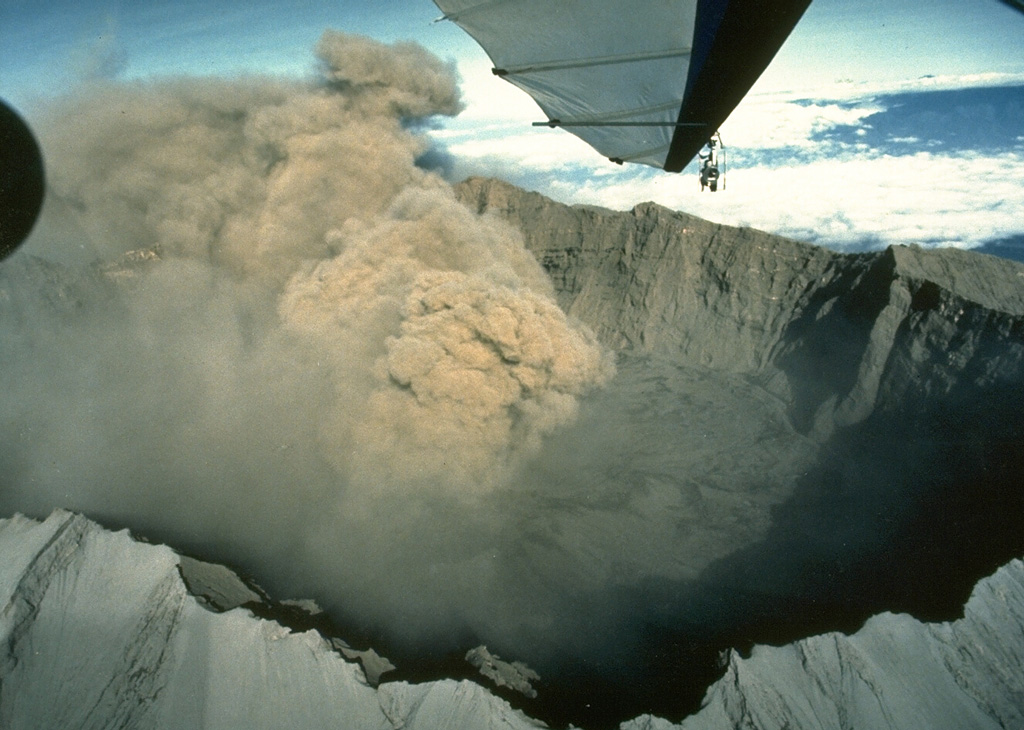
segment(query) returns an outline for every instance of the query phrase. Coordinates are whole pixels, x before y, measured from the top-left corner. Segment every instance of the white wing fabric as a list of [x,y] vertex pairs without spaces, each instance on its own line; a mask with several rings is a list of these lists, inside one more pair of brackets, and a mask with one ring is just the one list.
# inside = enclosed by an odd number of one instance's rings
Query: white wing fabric
[[811,0],[434,0],[446,19],[458,24],[480,44],[492,59],[495,73],[530,94],[554,126],[562,126],[616,162],[637,162],[671,170],[681,169],[706,142],[771,60]]
[[[497,74],[530,94],[550,120],[556,120],[608,158],[664,167],[685,91],[692,47],[697,0],[436,0],[445,17],[461,26],[488,52]],[[644,126],[620,126],[640,122]]]

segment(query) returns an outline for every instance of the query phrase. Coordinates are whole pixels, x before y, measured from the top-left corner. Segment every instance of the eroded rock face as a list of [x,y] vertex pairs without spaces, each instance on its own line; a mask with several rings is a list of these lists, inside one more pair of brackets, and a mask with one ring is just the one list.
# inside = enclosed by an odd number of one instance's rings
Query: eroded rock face
[[791,402],[790,412],[798,426],[824,440],[837,428],[860,423],[878,409],[906,408],[906,398],[933,401],[958,390],[1012,388],[1019,393],[1024,364],[1024,265],[963,251],[891,247],[882,252],[846,255],[750,229],[723,226],[647,203],[625,213],[584,206],[565,206],[494,180],[470,179],[458,189],[461,199],[479,212],[490,211],[513,222],[554,281],[561,305],[616,348],[667,355],[677,363],[753,375],[770,391]]
[[[636,512],[652,504],[651,514],[666,515],[676,531],[659,531],[656,517],[641,531],[675,552],[675,566],[655,592],[664,612],[648,619],[681,645],[715,634],[724,646],[744,641],[782,643],[829,629],[855,630],[870,614],[896,610],[935,620],[955,617],[975,581],[1024,551],[1024,460],[1018,447],[1024,440],[1024,267],[1014,262],[964,251],[898,247],[850,256],[751,230],[721,226],[647,203],[627,212],[563,205],[490,179],[463,182],[458,194],[470,208],[511,220],[553,279],[560,304],[618,351],[620,376],[584,408],[581,418],[605,419],[617,426],[577,470],[592,481],[618,463],[620,484],[630,483]],[[687,677],[685,667],[667,673]]]
[[[1017,411],[1024,398],[1024,265],[967,251],[892,247],[880,252],[846,255],[753,230],[722,226],[646,203],[624,213],[583,206],[565,206],[494,180],[470,179],[459,187],[460,198],[473,209],[511,220],[554,280],[560,303],[627,358],[637,355],[691,369],[714,381],[737,375],[782,404],[790,427],[818,444],[832,473],[825,481],[868,479],[899,482],[948,486],[978,479],[981,473],[1005,475],[999,491],[1020,492],[1021,482],[1012,475],[1019,461],[1008,444],[1024,442],[1024,424]],[[920,464],[931,460],[938,469],[922,469]],[[799,468],[789,474],[795,479],[806,473]]]
[[[501,582],[545,621],[502,645],[501,655],[535,664],[531,650],[547,661],[534,709],[555,723],[604,728],[644,711],[678,720],[699,705],[720,649],[784,643],[838,629],[852,634],[871,613],[911,610],[920,620],[951,621],[977,580],[1024,551],[1022,388],[1024,267],[971,253],[900,248],[849,257],[749,230],[726,228],[647,204],[625,213],[562,205],[494,181],[469,181],[459,189],[464,203],[513,221],[551,276],[561,305],[618,352],[617,376],[581,402],[577,424],[551,433],[509,494],[497,494]],[[0,694],[0,726],[73,726],[97,718],[133,717],[139,726],[224,727],[242,702],[248,727],[319,727],[335,708],[325,696],[345,697],[350,727],[439,726],[438,712],[483,728],[507,711],[477,685],[450,682],[410,685],[385,680],[378,693],[341,644],[249,616],[261,595],[205,563],[182,561],[164,548],[137,560],[123,542],[64,514],[37,528],[16,518],[0,529],[0,543],[20,558],[0,561],[0,576],[12,576],[5,629],[10,651]],[[93,274],[96,287],[62,277],[58,267],[23,261],[23,271],[0,274],[0,318],[27,318],[25,277],[36,283],[50,310],[72,322],[98,286],[120,291],[143,260]],[[734,691],[715,685],[729,709],[749,707],[773,669],[794,664],[786,653],[761,666],[759,649],[747,665],[735,656],[725,669]],[[813,649],[823,668],[779,674],[796,685],[860,667],[869,643],[831,652]],[[52,673],[91,668],[75,707],[47,706]],[[817,698],[844,718],[863,695],[838,688]],[[104,568],[91,545],[107,556],[123,553],[134,567]],[[475,609],[523,615],[502,596]],[[772,699],[758,720],[797,711]],[[91,626],[70,643],[53,624]],[[955,671],[990,676],[967,656]],[[115,598],[137,606],[120,614],[102,607]],[[194,594],[226,613],[196,612]],[[893,651],[912,664],[921,642]],[[1001,641],[1001,628],[967,642]],[[582,656],[605,661],[592,674]],[[669,726],[648,716],[635,727]],[[181,698],[206,697],[198,710]],[[127,672],[139,681],[113,680]]]
[[[317,631],[293,632],[273,621],[261,620],[242,607],[219,613],[208,610],[209,598],[199,600],[188,591],[179,566],[197,576],[195,563],[166,547],[138,543],[125,531],[110,533],[80,515],[57,511],[42,523],[18,516],[0,521],[0,639],[4,647],[0,669],[0,726],[10,730],[26,728],[315,728],[338,727],[389,730],[396,728],[538,727],[474,683],[446,681],[415,685],[395,683],[374,689],[357,663],[349,662]],[[219,566],[205,566],[203,587],[242,583]]]
[[1024,726],[1024,584],[1024,563],[1015,559],[976,586],[961,619],[948,623],[921,623],[906,615],[884,614],[872,618],[861,630],[850,636],[834,633],[816,636],[782,647],[758,646],[747,659],[730,652],[725,676],[710,689],[701,712],[676,725],[648,716],[622,724],[622,730],[696,730],[749,727],[770,730],[789,728],[929,728],[955,730],[966,728],[1010,728]]

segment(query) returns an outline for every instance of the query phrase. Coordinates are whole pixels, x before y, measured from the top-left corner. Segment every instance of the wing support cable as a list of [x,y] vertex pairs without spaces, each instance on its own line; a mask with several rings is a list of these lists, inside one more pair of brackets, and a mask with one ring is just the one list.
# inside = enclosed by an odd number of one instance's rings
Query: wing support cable
[[451,21],[456,22],[464,15],[473,13],[475,11],[506,3],[515,0],[487,0],[485,1],[463,9],[463,10],[450,13],[446,13],[440,17],[437,18],[432,22],[437,23],[445,21]]
[[531,123],[535,127],[565,128],[580,127],[671,127],[675,128],[682,127],[708,127],[707,122],[662,122],[652,121],[648,122],[638,121],[615,121],[581,120],[562,121],[558,119]]
[[662,145],[662,146],[646,149],[627,155],[612,157],[607,158],[612,162],[621,165],[625,162],[632,162],[632,161],[657,155],[668,150],[671,145]]
[[492,73],[499,77],[556,70],[581,68],[656,60],[689,56],[693,50],[687,47],[665,50],[572,59],[559,60],[504,68],[493,68]]

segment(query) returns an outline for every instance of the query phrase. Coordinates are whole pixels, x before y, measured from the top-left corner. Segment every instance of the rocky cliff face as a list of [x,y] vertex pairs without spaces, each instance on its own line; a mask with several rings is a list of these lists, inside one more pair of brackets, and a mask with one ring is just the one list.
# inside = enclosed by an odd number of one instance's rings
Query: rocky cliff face
[[[1024,398],[1024,267],[1015,262],[963,251],[894,247],[872,253],[845,255],[753,230],[722,226],[646,203],[626,213],[581,206],[568,207],[494,180],[472,179],[459,188],[460,199],[477,211],[493,213],[514,223],[551,276],[564,309],[589,325],[626,360],[639,356],[689,369],[708,385],[732,374],[781,403],[789,426],[819,445],[833,463],[832,472],[861,482],[855,472],[870,464],[870,480],[947,486],[1002,474],[1008,478],[997,490],[1003,497],[1020,493],[1020,482],[1011,474],[1019,462],[1009,445],[1024,442],[1024,424],[1017,411]],[[941,462],[945,475],[919,466],[928,459]]]
[[1024,564],[1016,559],[979,584],[964,610],[964,617],[946,624],[923,624],[906,615],[888,613],[874,617],[855,635],[825,634],[780,647],[758,646],[748,658],[730,652],[725,675],[709,692],[701,712],[677,726],[644,717],[623,725],[623,730],[693,730],[754,727],[766,730],[789,728],[977,728],[1015,728],[1024,726],[1024,628],[1020,609],[1024,602]]
[[[827,628],[853,631],[871,614],[894,609],[933,619],[954,617],[977,579],[1024,551],[1024,462],[1018,446],[1024,442],[1024,268],[1014,262],[962,251],[895,247],[872,253],[845,255],[748,229],[729,228],[646,203],[626,213],[560,204],[492,180],[468,180],[458,194],[470,208],[512,221],[553,279],[561,305],[618,351],[621,378],[595,399],[619,400],[599,415],[617,426],[578,470],[594,480],[617,464],[642,494],[663,496],[656,510],[689,540],[661,540],[696,577],[688,583],[678,571],[670,609],[653,623],[668,627],[674,617],[686,616],[725,645],[754,641],[786,642]],[[692,642],[694,632],[666,630],[667,641]],[[653,450],[674,456],[644,461]]]
[[1006,260],[959,251],[893,247],[877,253],[845,255],[753,230],[719,225],[648,203],[623,213],[583,206],[568,207],[495,180],[472,179],[462,184],[459,197],[478,212],[492,212],[514,223],[551,276],[564,309],[588,324],[612,347],[665,355],[680,363],[755,376],[769,391],[790,402],[795,423],[823,439],[837,427],[861,423],[879,408],[888,410],[952,395],[969,400],[966,391],[1018,389],[1024,369],[1024,267]]
[[927,728],[955,730],[966,728],[1014,728],[1024,726],[1024,625],[1020,606],[1024,605],[1024,564],[1016,559],[977,586],[960,619],[951,623],[925,624],[904,615],[884,614],[872,618],[861,630],[850,636],[834,633],[809,638],[784,647],[757,647],[747,659],[732,651],[728,656],[725,676],[710,689],[701,711],[678,726],[647,716],[623,724],[622,730],[712,730],[754,727],[763,730],[790,728]]
[[[206,728],[424,728],[526,728],[539,727],[475,683],[447,681],[416,685],[394,682],[377,689],[369,684],[362,668],[316,631],[294,632],[236,606],[224,613],[211,608],[210,594],[221,604],[226,595],[256,607],[261,599],[229,571],[212,566],[205,570],[167,548],[138,543],[127,532],[110,533],[81,516],[58,511],[41,523],[19,517],[0,521],[0,587],[2,658],[0,665],[0,726],[8,730],[35,728]],[[207,594],[193,595],[182,573],[201,573]]]

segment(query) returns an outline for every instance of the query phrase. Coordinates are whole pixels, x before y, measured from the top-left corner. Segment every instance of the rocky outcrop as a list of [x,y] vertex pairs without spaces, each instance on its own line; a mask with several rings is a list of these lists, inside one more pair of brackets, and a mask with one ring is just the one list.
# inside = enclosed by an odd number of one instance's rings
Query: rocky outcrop
[[[573,665],[563,679],[542,667],[536,698],[514,697],[555,724],[608,728],[643,711],[680,721],[720,672],[693,727],[944,726],[926,708],[939,687],[941,714],[950,721],[1021,724],[1009,708],[1020,706],[1020,562],[978,586],[964,619],[953,621],[976,581],[1024,551],[1024,425],[1018,412],[1024,391],[1024,267],[967,252],[892,248],[871,254],[843,255],[750,230],[727,228],[648,204],[627,212],[564,206],[495,181],[470,180],[458,189],[470,208],[512,221],[550,274],[564,309],[593,328],[618,356],[618,376],[581,401],[577,424],[550,434],[503,505],[500,528],[510,536],[504,579],[551,617],[543,637]],[[386,680],[416,676],[385,646],[400,670],[369,649],[354,650],[339,636],[310,630],[311,603],[277,604],[224,568],[101,530],[81,517],[59,512],[40,525],[18,517],[0,524],[0,635],[6,648],[0,671],[0,727],[531,727],[531,722],[475,683],[448,680],[415,684]],[[101,305],[93,290],[128,286],[138,261],[69,280],[58,267],[22,258],[0,276],[0,319],[13,319],[26,346],[35,342],[32,319],[40,306],[72,323],[81,309]],[[572,646],[584,633],[611,672],[592,676]],[[518,662],[479,661],[496,685]],[[626,726],[631,729],[676,727],[647,715]],[[719,649],[742,647],[717,668]]]
[[725,676],[710,689],[701,712],[676,725],[648,716],[624,723],[621,730],[721,730],[725,728],[756,728],[760,730],[870,728],[875,730],[918,728],[941,730],[1024,728],[1024,563],[1016,559],[977,585],[959,620],[948,623],[923,624],[906,615],[884,614],[872,618],[861,630],[850,636],[834,633],[816,636],[782,647],[758,646],[746,659],[734,651],[728,654]]
[[[3,653],[0,665],[0,727],[10,730],[33,728],[281,728],[424,728],[528,728],[539,727],[473,682],[442,681],[417,685],[394,683],[372,688],[359,665],[348,661],[317,631],[294,632],[274,621],[259,619],[243,606],[223,612],[211,610],[211,598],[240,597],[248,588],[225,568],[199,565],[165,547],[138,543],[126,532],[111,533],[75,513],[57,512],[41,523],[18,516],[0,521],[0,639]],[[205,590],[202,599],[190,594],[183,571]]]
[[[371,688],[358,665],[346,661],[317,631],[297,632],[254,615],[246,606],[218,612],[192,594],[181,576],[182,563],[195,575],[197,566],[166,547],[139,543],[126,532],[111,533],[81,516],[59,511],[41,523],[18,516],[0,521],[0,594],[3,661],[0,665],[0,726],[9,729],[48,727],[259,728],[523,728],[544,728],[473,682],[445,680],[418,684],[395,682]],[[748,658],[729,652],[724,677],[709,689],[702,710],[679,725],[648,715],[622,724],[622,730],[724,729],[737,727],[778,728],[1004,728],[1024,726],[1024,564],[1016,559],[977,586],[959,621],[927,625],[904,615],[881,614],[852,636],[830,633],[780,647],[756,647]],[[241,595],[243,582],[223,567],[200,569],[207,593]]]
[[[736,392],[736,381],[750,389],[706,431],[727,436],[725,445],[739,456],[731,467],[690,443],[684,451],[700,454],[687,468],[694,482],[736,485],[751,500],[777,495],[753,511],[766,515],[769,508],[780,541],[794,542],[781,534],[812,535],[815,543],[861,544],[866,534],[895,534],[917,513],[917,556],[948,561],[954,575],[966,559],[952,545],[966,541],[968,552],[999,544],[999,561],[970,557],[971,570],[989,569],[1018,554],[1021,524],[1008,517],[1024,508],[1023,459],[1015,445],[1024,443],[1024,423],[1018,409],[1024,398],[1024,266],[1016,262],[961,250],[894,247],[870,253],[842,254],[753,230],[719,225],[647,203],[623,213],[587,206],[566,206],[495,180],[470,179],[457,188],[460,199],[474,210],[511,221],[552,277],[562,306],[618,351],[624,372],[637,357],[690,371],[699,387],[669,388],[662,401],[670,404],[696,393]],[[771,449],[787,465],[756,464],[757,478],[736,468],[756,457],[765,435],[729,436],[725,423],[777,418],[759,405],[774,401],[784,413],[785,428],[794,430]],[[797,434],[817,444],[816,466],[809,466]],[[745,586],[775,572],[755,569],[735,581]],[[755,525],[757,520],[733,511],[736,522]],[[708,407],[678,417],[701,420]],[[707,475],[698,470],[707,461],[716,465]],[[620,428],[626,441],[639,428]],[[913,589],[900,589],[912,603]],[[777,548],[762,544],[764,555]]]
[[[601,413],[615,431],[575,469],[596,483],[598,469],[621,463],[620,478],[646,499],[659,495],[657,516],[666,516],[680,537],[656,539],[679,561],[674,587],[676,599],[665,611],[665,641],[689,645],[717,632],[722,646],[744,641],[785,643],[832,628],[852,631],[873,614],[897,610],[933,620],[955,616],[975,581],[1024,551],[1024,458],[1019,449],[1024,437],[1024,267],[1015,262],[965,251],[894,247],[870,253],[842,254],[748,229],[723,226],[647,203],[626,212],[560,204],[493,180],[468,179],[457,190],[470,209],[511,221],[550,274],[562,306],[618,351],[620,377],[595,399],[619,400]],[[670,628],[683,615],[701,631]],[[730,703],[749,691],[741,678]],[[730,605],[746,606],[726,619]],[[644,567],[660,563],[645,554]],[[687,378],[664,375],[675,368]],[[655,516],[642,529],[660,524]]]

